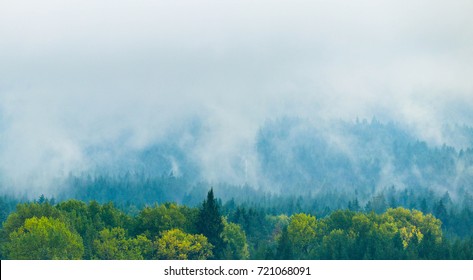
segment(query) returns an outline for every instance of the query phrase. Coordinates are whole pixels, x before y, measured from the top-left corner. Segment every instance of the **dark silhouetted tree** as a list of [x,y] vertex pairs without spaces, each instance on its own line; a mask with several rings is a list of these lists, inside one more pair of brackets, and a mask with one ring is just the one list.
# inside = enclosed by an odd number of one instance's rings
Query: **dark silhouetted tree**
[[222,237],[222,233],[224,229],[224,225],[220,213],[216,199],[214,198],[213,189],[211,189],[208,193],[207,197],[204,201],[200,210],[197,220],[196,227],[199,233],[200,233],[207,237],[209,242],[214,246],[213,251],[214,257],[218,259],[222,256],[225,245]]

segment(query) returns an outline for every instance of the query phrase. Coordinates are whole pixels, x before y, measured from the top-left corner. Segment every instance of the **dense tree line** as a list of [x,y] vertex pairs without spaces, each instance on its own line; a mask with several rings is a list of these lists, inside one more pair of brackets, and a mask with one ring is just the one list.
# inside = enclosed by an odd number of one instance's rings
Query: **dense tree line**
[[77,200],[68,200],[57,203],[44,198],[31,202],[19,203],[3,223],[0,235],[2,259],[473,259],[473,239],[471,235],[461,238],[448,236],[442,228],[442,221],[433,215],[400,207],[386,209],[381,212],[363,209],[348,209],[332,211],[327,216],[318,216],[313,212],[295,212],[289,215],[262,207],[250,206],[229,201],[224,204],[215,198],[212,189],[200,205],[192,207],[170,203],[147,205],[131,214],[119,209],[112,203],[85,202]]
[[[238,186],[226,184],[219,184],[214,187],[221,194],[219,202],[225,215],[234,210],[237,204],[248,208],[263,209],[265,214],[277,215],[281,214],[290,215],[300,212],[312,213],[322,218],[338,209],[381,213],[390,208],[403,207],[409,209],[416,209],[428,214],[433,214],[442,220],[442,228],[449,237],[468,237],[473,231],[473,194],[466,188],[456,190],[452,193],[419,186],[399,188],[393,185],[375,190],[371,196],[361,194],[356,191],[340,191],[329,189],[314,191],[308,191],[304,195],[296,193],[277,193],[254,188],[248,185]],[[192,184],[184,177],[177,177],[170,175],[155,177],[148,177],[143,174],[128,174],[121,176],[108,176],[100,175],[95,177],[87,175],[69,178],[69,188],[64,188],[62,193],[58,195],[57,199],[63,201],[71,198],[86,201],[96,200],[100,203],[106,203],[112,200],[116,206],[131,215],[136,215],[142,207],[156,203],[161,204],[171,201],[191,207],[198,206],[205,197],[209,184],[202,183]],[[13,210],[17,201],[3,196],[0,200],[0,208],[2,221]]]
[[[232,172],[238,177],[244,178],[251,177],[246,182],[221,179],[221,183],[231,183],[239,185],[252,184],[245,189],[253,194],[255,189],[265,190],[274,193],[289,193],[296,196],[309,194],[338,195],[340,199],[334,200],[342,205],[329,205],[333,210],[346,205],[347,200],[355,196],[364,202],[379,191],[393,185],[398,189],[415,188],[429,188],[441,192],[450,191],[452,195],[462,197],[465,192],[472,192],[473,178],[473,128],[466,126],[446,126],[438,132],[442,137],[436,142],[428,142],[418,133],[395,123],[381,123],[375,119],[352,122],[314,120],[288,117],[268,121],[260,127],[251,147],[251,159],[250,174],[245,173],[247,168],[241,164],[241,157],[232,166]],[[98,164],[83,174],[74,173],[66,178],[60,178],[60,192],[54,194],[61,200],[72,198],[88,201],[94,199],[102,202],[113,201],[118,204],[132,204],[139,207],[156,202],[161,203],[171,201],[194,206],[204,199],[208,185],[202,162],[197,161],[193,151],[199,148],[193,140],[179,146],[182,135],[193,135],[198,138],[204,128],[198,121],[183,130],[168,135],[159,141],[141,149],[130,151],[108,145],[88,149],[85,155]],[[220,193],[223,200],[239,197],[235,187],[222,184]],[[102,154],[117,156],[102,160]],[[232,160],[221,158],[222,163]]]

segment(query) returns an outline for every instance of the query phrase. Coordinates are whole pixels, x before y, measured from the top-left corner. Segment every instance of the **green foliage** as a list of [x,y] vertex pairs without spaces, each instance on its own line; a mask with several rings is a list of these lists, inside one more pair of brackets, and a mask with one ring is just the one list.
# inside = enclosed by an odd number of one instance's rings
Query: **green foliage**
[[322,249],[323,255],[321,256],[325,259],[330,259],[339,260],[350,259],[350,255],[349,251],[355,241],[353,234],[349,234],[345,231],[341,229],[334,229],[327,235],[323,237],[322,245]]
[[[64,201],[54,205],[44,197],[37,202],[17,204],[16,211],[9,214],[2,227],[0,245],[2,252],[1,258],[20,259],[213,259],[473,259],[473,238],[461,238],[445,230],[444,224],[431,214],[401,207],[388,209],[380,215],[374,211],[367,213],[350,210],[324,210],[327,216],[315,216],[302,212],[289,216],[276,208],[265,208],[254,205],[239,205],[228,203],[223,208],[214,197],[212,189],[200,207],[181,206],[174,203],[165,203],[135,211],[136,216],[132,216],[117,208],[111,203],[101,204],[95,201],[87,203],[77,200]],[[469,225],[472,213],[467,206],[460,212],[453,212],[451,199],[447,194],[436,204],[449,209],[446,213],[450,230],[455,227],[457,232],[470,237]],[[302,208],[302,199],[293,199],[295,209]],[[401,192],[403,199],[408,197],[408,192]],[[432,205],[423,208],[436,209]],[[392,197],[387,199],[391,206]]]
[[136,238],[126,238],[125,229],[117,227],[119,228],[103,229],[99,234],[99,239],[94,240],[95,256],[97,259],[108,260],[139,260],[151,254],[152,242],[143,235],[141,235]]
[[86,259],[90,259],[94,258],[95,252],[94,241],[99,238],[99,232],[105,229],[110,229],[116,227],[129,228],[132,222],[132,219],[114,206],[113,203],[107,203],[102,205],[95,201],[91,201],[89,204],[76,200],[70,200],[60,203],[55,207],[61,211],[71,225],[81,235],[83,239]]
[[198,233],[202,234],[208,238],[208,240],[214,247],[213,253],[216,258],[221,258],[222,256],[225,245],[222,238],[222,234],[224,229],[224,225],[222,219],[216,199],[214,198],[213,189],[208,192],[207,199],[203,203],[197,218],[196,222],[196,226]]
[[224,229],[222,233],[222,237],[225,244],[223,252],[223,258],[233,260],[244,260],[249,258],[249,250],[247,242],[245,233],[240,226],[234,223],[229,223],[224,219]]
[[0,234],[0,238],[1,242],[0,248],[3,256],[7,256],[5,245],[10,239],[10,234],[17,230],[24,225],[25,221],[30,218],[37,217],[37,218],[44,217],[50,217],[58,219],[65,222],[63,214],[59,211],[52,205],[48,202],[42,203],[34,202],[29,203],[20,203],[16,205],[16,210],[9,215],[8,216],[3,224]]
[[200,234],[193,235],[185,233],[179,229],[172,229],[163,233],[162,237],[155,242],[155,246],[157,247],[157,258],[164,260],[204,260],[212,257],[212,250],[213,246],[209,243],[206,237]]
[[309,258],[309,254],[314,247],[314,243],[316,235],[316,229],[317,225],[315,217],[304,213],[300,213],[292,216],[289,224],[287,229],[288,235],[290,241],[293,246],[293,251],[295,259],[304,259]]
[[21,203],[17,205],[16,211],[10,214],[4,223],[2,230],[7,236],[14,231],[21,227],[27,219],[35,217],[39,218],[42,217],[50,217],[64,221],[64,217],[62,212],[57,209],[52,205],[46,202],[47,203],[30,202],[32,203]]
[[168,204],[154,205],[154,207],[146,207],[141,211],[139,213],[135,221],[135,233],[144,234],[150,239],[155,239],[155,237],[160,235],[161,232],[176,228],[186,231],[192,228],[188,219],[188,215],[192,219],[192,214],[187,207],[182,206],[172,203],[166,203]]
[[275,259],[286,260],[294,259],[293,258],[293,246],[289,238],[288,229],[286,225],[283,229],[281,234],[278,239],[276,255],[275,254]]
[[39,218],[34,217],[25,220],[24,225],[10,234],[10,241],[6,244],[8,259],[27,259],[40,260],[63,259],[79,259],[83,256],[84,250],[81,237],[77,234],[70,231],[65,224],[57,219],[44,217]]
[[441,222],[430,214],[426,215],[419,211],[415,210],[411,211],[403,208],[398,208],[394,209],[388,209],[386,213],[381,216],[385,223],[389,223],[394,224],[393,231],[399,233],[401,237],[404,248],[406,248],[410,245],[412,240],[415,240],[418,244],[422,242],[424,234],[428,233],[433,239],[435,243],[441,243],[442,239]]
[[240,225],[246,234],[251,257],[255,259],[265,259],[272,255],[273,255],[272,248],[274,246],[273,242],[275,231],[280,230],[278,228],[283,224],[287,225],[288,221],[287,216],[283,215],[276,217],[270,216],[261,209],[253,207],[249,209],[242,207],[236,207],[235,211],[230,215],[228,220]]
[[325,219],[325,223],[329,229],[339,229],[346,230],[353,226],[353,221],[352,223],[353,216],[357,213],[352,211],[346,210],[338,210],[329,215],[330,216]]

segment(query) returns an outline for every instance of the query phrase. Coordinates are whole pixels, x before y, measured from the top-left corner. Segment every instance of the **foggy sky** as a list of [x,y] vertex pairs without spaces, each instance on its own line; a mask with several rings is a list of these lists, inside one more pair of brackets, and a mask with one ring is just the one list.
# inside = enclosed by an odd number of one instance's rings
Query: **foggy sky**
[[56,176],[88,169],[91,163],[84,153],[85,148],[125,138],[122,149],[141,149],[160,139],[176,127],[194,117],[206,120],[208,130],[194,152],[209,180],[239,177],[232,169],[231,158],[240,157],[251,167],[254,139],[258,127],[268,119],[288,115],[319,119],[377,118],[383,121],[393,120],[405,125],[422,139],[436,145],[446,141],[439,128],[445,123],[473,124],[473,1],[281,1],[277,0],[251,1],[158,1],[52,0],[40,1],[2,0],[0,4],[0,174],[13,185],[20,185],[27,178],[35,178],[39,189]]

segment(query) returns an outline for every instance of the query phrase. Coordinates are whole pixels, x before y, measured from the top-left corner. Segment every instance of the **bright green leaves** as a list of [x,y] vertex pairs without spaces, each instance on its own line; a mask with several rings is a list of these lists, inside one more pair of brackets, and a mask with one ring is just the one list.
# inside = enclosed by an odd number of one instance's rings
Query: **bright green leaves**
[[153,239],[160,235],[161,232],[168,230],[177,228],[186,231],[194,231],[192,218],[197,214],[189,208],[172,203],[168,203],[160,205],[155,205],[152,207],[146,207],[141,211],[139,213],[135,221],[135,234],[145,234],[149,239]]
[[6,248],[8,253],[8,258],[13,259],[33,259],[38,260],[61,259],[81,259],[84,253],[84,249],[81,237],[76,233],[71,232],[63,222],[53,218],[42,217],[40,218],[35,217],[25,220],[24,225],[20,227],[15,231],[10,234],[10,240],[7,244]]
[[416,226],[408,225],[410,226],[400,228],[399,230],[399,234],[401,238],[402,242],[404,248],[407,248],[412,239],[415,237],[415,240],[419,243],[422,241],[423,235],[420,231]]
[[336,211],[325,218],[318,220],[313,216],[301,213],[292,215],[288,225],[277,238],[276,258],[285,258],[306,259],[310,258],[321,259],[381,259],[416,258],[421,251],[421,256],[431,256],[434,248],[440,246],[442,239],[441,222],[430,214],[426,215],[416,210],[409,210],[402,208],[388,209],[385,214],[364,213],[342,210]]
[[[9,215],[1,230],[1,242],[2,258],[17,259],[206,259],[266,259],[442,259],[449,258],[451,251],[442,235],[441,222],[430,214],[426,215],[419,211],[401,208],[389,209],[383,214],[355,212],[350,210],[339,210],[319,219],[309,214],[302,213],[290,215],[271,215],[266,212],[253,209],[236,208],[235,213],[226,217],[221,216],[220,207],[211,190],[201,207],[192,208],[171,203],[146,207],[132,216],[116,208],[112,203],[100,204],[94,201],[86,203],[72,199],[52,206],[48,201],[19,204],[16,211]],[[467,242],[455,244],[456,248],[471,246]]]
[[411,211],[403,208],[398,208],[394,209],[388,209],[386,213],[382,215],[383,224],[385,223],[389,224],[394,232],[399,234],[402,240],[403,247],[407,248],[413,239],[417,244],[421,243],[425,234],[428,233],[434,238],[436,243],[440,243],[442,239],[441,222],[430,214],[425,215],[421,212],[416,210]]
[[316,226],[317,228],[316,218],[313,216],[301,213],[302,214],[296,214],[292,216],[289,224],[287,229],[288,235],[290,241],[293,246],[294,257],[302,259],[309,258],[309,254],[314,247],[314,243],[316,236]]
[[143,235],[141,235],[135,238],[126,238],[125,230],[122,228],[114,228],[110,229],[104,229],[99,234],[99,238],[94,241],[94,247],[97,259],[108,260],[137,260],[144,259],[144,256],[150,255],[152,246],[152,242]]
[[163,233],[162,237],[155,242],[157,249],[157,255],[158,259],[169,260],[205,260],[212,256],[212,250],[213,246],[208,242],[206,237],[200,234],[193,235],[185,233],[179,229],[173,229]]
[[64,216],[62,212],[52,205],[48,203],[40,203],[35,202],[31,203],[26,203],[17,205],[16,211],[9,215],[3,226],[2,230],[6,237],[14,231],[21,227],[27,219],[35,217],[49,217],[61,220],[64,220]]

